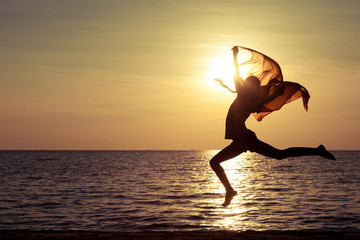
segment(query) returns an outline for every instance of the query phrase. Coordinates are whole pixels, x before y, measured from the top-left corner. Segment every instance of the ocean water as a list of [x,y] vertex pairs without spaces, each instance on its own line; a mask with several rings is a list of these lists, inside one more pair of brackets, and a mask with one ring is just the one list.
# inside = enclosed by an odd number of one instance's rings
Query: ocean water
[[45,229],[62,230],[138,231],[149,230],[273,230],[313,230],[360,231],[360,151],[333,151],[338,160],[332,161],[318,157],[306,157],[275,160],[249,152],[222,164],[226,170],[230,180],[238,193],[229,207],[222,207],[224,189],[209,166],[208,161],[218,151],[0,151],[0,229],[20,229],[41,230]]

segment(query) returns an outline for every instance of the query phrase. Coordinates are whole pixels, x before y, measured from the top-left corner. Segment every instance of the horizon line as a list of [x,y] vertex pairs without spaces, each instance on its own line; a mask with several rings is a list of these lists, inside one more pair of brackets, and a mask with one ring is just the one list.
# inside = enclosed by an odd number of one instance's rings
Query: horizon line
[[[218,150],[220,151],[222,149],[0,149],[0,151],[214,151]],[[360,151],[360,149],[331,149],[328,151]]]

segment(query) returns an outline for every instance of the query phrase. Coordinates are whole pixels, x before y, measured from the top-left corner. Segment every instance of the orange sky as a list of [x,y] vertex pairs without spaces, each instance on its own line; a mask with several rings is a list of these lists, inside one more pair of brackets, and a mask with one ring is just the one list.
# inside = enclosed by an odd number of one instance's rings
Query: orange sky
[[216,59],[231,54],[230,48],[234,45],[246,46],[267,54],[278,62],[282,68],[285,80],[299,82],[310,91],[309,113],[304,111],[300,100],[285,106],[281,111],[272,113],[259,124],[251,115],[246,125],[256,132],[259,139],[281,148],[292,146],[315,146],[322,143],[330,149],[360,149],[359,102],[360,54],[359,50],[360,30],[359,1],[238,1],[202,1],[198,0],[186,1],[107,1],[69,1],[0,1],[0,64],[0,111],[0,149],[220,149],[230,143],[224,139],[225,117],[234,95],[213,83],[208,73]]

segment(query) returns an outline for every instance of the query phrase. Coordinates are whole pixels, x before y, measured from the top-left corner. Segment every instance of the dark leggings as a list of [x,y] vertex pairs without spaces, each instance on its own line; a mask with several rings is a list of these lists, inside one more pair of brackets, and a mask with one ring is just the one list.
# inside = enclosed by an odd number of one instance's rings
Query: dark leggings
[[212,168],[220,179],[224,186],[227,191],[231,191],[232,188],[223,169],[220,164],[225,161],[231,159],[248,150],[261,154],[268,157],[274,158],[280,160],[289,157],[294,157],[314,155],[319,155],[319,149],[317,148],[293,147],[282,150],[275,148],[268,144],[261,141],[255,136],[248,139],[246,141],[234,140],[230,145],[226,147],[217,154],[210,160],[210,164]]
[[268,157],[274,158],[279,160],[290,157],[308,156],[313,155],[318,155],[318,148],[297,147],[293,147],[282,150],[275,148],[267,143],[263,142],[256,138],[251,141],[252,143],[251,145],[245,144],[239,141],[233,141],[230,145],[226,147],[213,157],[210,162],[216,163],[220,163],[227,160],[231,159],[248,150],[252,152],[255,152]]

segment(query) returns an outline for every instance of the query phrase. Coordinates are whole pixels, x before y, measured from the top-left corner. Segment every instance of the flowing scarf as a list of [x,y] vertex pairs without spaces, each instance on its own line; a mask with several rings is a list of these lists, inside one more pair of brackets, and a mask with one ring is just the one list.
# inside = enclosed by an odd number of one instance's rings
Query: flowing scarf
[[[308,111],[308,103],[310,96],[306,88],[299,84],[294,82],[283,81],[283,77],[281,69],[278,63],[269,57],[259,52],[252,49],[239,46],[237,46],[239,50],[238,57],[238,68],[246,69],[246,74],[245,78],[249,76],[256,76],[260,81],[260,88],[259,99],[264,99],[276,92],[276,91],[282,84],[285,88],[284,94],[277,97],[271,101],[263,105],[258,112],[251,113],[259,122],[267,115],[274,111],[280,110],[282,106],[298,99],[302,97],[304,109]],[[224,87],[233,92],[229,87],[220,80],[216,80]],[[247,59],[246,56],[252,56]]]

